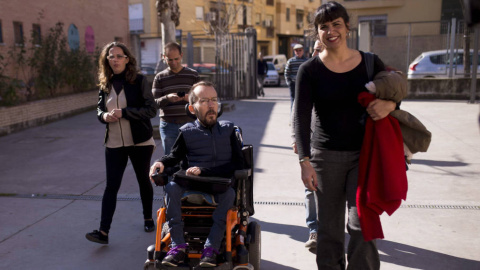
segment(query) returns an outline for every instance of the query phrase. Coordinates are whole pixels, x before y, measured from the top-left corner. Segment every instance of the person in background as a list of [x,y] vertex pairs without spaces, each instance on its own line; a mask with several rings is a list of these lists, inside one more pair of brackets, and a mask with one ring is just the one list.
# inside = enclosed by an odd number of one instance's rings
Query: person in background
[[[317,222],[316,203],[315,198],[315,191],[310,190],[307,188],[305,188],[305,200],[306,220],[306,224],[309,229],[309,237],[304,246],[311,252],[315,254],[316,253],[317,239],[317,233],[318,229]],[[292,148],[295,154],[299,154],[298,153],[295,137],[295,103],[292,109],[291,119],[292,135]],[[314,50],[311,57],[316,57],[323,50],[323,46],[319,40],[317,39],[314,44]],[[312,109],[312,115],[311,132],[313,132],[315,126],[314,111]]]
[[257,71],[258,91],[258,96],[265,96],[263,86],[264,79],[268,70],[267,63],[263,58],[263,56],[261,52],[260,51],[258,55],[257,66]]
[[[185,160],[182,164],[182,169],[186,170],[186,175],[232,177],[235,170],[243,169],[243,156],[240,144],[236,136],[233,123],[229,121],[217,121],[219,104],[217,93],[212,83],[202,81],[192,86],[189,97],[190,101],[189,110],[198,117],[195,122],[186,124],[180,128],[180,133],[169,155],[158,160],[151,166],[150,175],[154,174],[158,168],[161,174],[165,167],[172,167]],[[181,213],[181,199],[186,189],[174,181],[170,181],[165,187],[166,197],[166,219],[170,230],[172,246],[166,256],[162,261],[162,265],[175,267],[184,262],[188,249],[184,239],[183,224]],[[233,206],[235,195],[234,189],[230,186],[225,192],[215,195],[215,200],[219,204],[212,214],[213,225],[207,238],[200,261],[200,267],[216,267],[216,260],[225,232],[227,211]]]
[[154,79],[152,90],[156,103],[160,110],[160,122],[159,127],[164,154],[168,155],[179,133],[179,128],[188,122],[193,121],[185,114],[185,106],[188,102],[188,92],[193,84],[199,82],[199,76],[197,72],[190,68],[182,66],[182,59],[183,55],[181,46],[178,43],[172,42],[165,45],[164,52],[164,60],[168,63],[168,68],[158,73]]
[[[315,13],[312,30],[316,37],[325,45],[325,49],[316,57],[311,58],[301,66],[297,74],[295,112],[295,134],[301,171],[301,178],[306,188],[316,192],[318,227],[316,260],[318,269],[345,269],[348,261],[348,269],[380,269],[380,259],[375,240],[365,241],[361,230],[356,203],[356,197],[360,150],[365,132],[364,117],[370,117],[375,121],[383,119],[397,107],[395,102],[378,99],[372,101],[366,109],[356,100],[359,93],[366,91],[365,84],[369,81],[363,52],[348,47],[347,40],[350,29],[348,12],[341,4],[332,1],[320,6]],[[386,69],[383,63],[376,55],[374,61],[374,74]],[[348,208],[347,230],[350,236],[348,246],[345,250],[345,207]],[[315,111],[315,128],[312,136],[310,131],[313,107]]]
[[312,57],[318,56],[323,50],[324,49],[324,45],[320,42],[321,41],[317,39],[314,44],[314,46],[313,50],[314,50],[312,54]]
[[144,230],[151,233],[155,227],[152,217],[153,189],[149,179],[149,168],[155,145],[153,137],[153,130],[150,119],[155,117],[157,108],[146,77],[138,73],[136,60],[127,47],[123,43],[113,42],[104,47],[99,58],[99,70],[98,75],[100,89],[97,110],[97,117],[101,123],[106,124],[105,145],[106,173],[106,187],[103,195],[100,228],[86,234],[86,238],[94,243],[109,244],[108,236],[116,206],[117,196],[128,161],[130,159],[138,181],[143,210]]
[[291,110],[295,99],[295,86],[298,69],[299,69],[300,65],[304,63],[307,59],[304,55],[304,49],[302,44],[296,44],[293,48],[295,56],[289,59],[286,64],[284,73],[287,85],[289,87],[291,100]]

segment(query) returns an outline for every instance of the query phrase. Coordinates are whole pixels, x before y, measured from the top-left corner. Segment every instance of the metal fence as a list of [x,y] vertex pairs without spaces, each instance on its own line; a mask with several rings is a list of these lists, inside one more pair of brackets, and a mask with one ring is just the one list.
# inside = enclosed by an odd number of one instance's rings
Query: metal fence
[[[402,71],[407,72],[410,64],[413,60],[423,52],[438,50],[447,50],[452,51],[453,55],[457,54],[458,49],[464,49],[465,45],[470,49],[473,49],[474,41],[474,37],[473,32],[471,33],[465,32],[465,25],[463,20],[458,20],[453,19],[450,21],[431,21],[427,22],[393,23],[370,25],[371,42],[370,47],[370,51],[378,55],[383,60],[386,65]],[[387,36],[374,36],[374,28],[385,28]],[[353,41],[358,39],[358,34],[351,36],[349,44],[354,48],[358,48],[358,42]],[[455,75],[463,75],[463,70],[456,70],[456,62],[452,62],[452,69]],[[472,37],[468,41],[464,38],[467,33]]]
[[214,80],[221,98],[226,99],[256,98],[257,85],[256,80],[257,70],[256,51],[256,30],[252,28],[248,28],[244,33],[231,33],[224,35],[216,35],[216,53],[215,57],[216,67],[216,72]]

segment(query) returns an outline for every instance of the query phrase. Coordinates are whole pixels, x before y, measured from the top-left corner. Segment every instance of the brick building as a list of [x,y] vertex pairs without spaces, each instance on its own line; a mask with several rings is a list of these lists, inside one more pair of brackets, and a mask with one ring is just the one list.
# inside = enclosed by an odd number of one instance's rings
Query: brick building
[[[115,40],[123,42],[128,45],[129,41],[128,18],[128,1],[106,0],[99,1],[95,0],[67,1],[55,0],[29,1],[31,0],[10,0],[8,1],[1,1],[0,16],[0,53],[6,60],[8,52],[13,46],[22,46],[23,43],[30,45],[31,34],[33,30],[39,36],[44,35],[60,21],[64,24],[63,30],[68,39],[68,44],[70,48],[85,48],[89,53],[93,53],[98,46],[100,48],[107,43]],[[8,65],[10,76],[14,76],[11,65]]]

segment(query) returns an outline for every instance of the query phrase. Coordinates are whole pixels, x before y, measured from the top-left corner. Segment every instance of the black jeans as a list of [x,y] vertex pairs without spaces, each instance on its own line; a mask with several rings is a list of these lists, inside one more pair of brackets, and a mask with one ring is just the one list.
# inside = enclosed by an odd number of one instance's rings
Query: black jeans
[[153,189],[149,177],[149,171],[152,153],[153,155],[154,146],[150,145],[148,146],[135,146],[115,148],[105,148],[106,169],[107,181],[102,202],[102,212],[101,217],[100,230],[108,233],[111,225],[117,202],[117,194],[121,185],[124,172],[129,158],[134,169],[140,189],[140,193],[143,209],[143,213],[144,219],[152,219]]

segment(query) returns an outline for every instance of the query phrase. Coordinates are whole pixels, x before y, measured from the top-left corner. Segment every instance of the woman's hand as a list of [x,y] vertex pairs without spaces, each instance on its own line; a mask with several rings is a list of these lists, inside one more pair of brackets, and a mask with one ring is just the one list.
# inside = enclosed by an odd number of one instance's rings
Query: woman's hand
[[186,170],[186,175],[193,175],[197,176],[200,175],[201,171],[199,167],[191,167]]
[[374,121],[377,121],[382,119],[389,115],[390,112],[394,111],[396,107],[396,103],[392,101],[390,101],[379,99],[375,99],[374,101],[370,102],[366,110],[367,112]]
[[317,184],[318,184],[316,172],[310,163],[310,161],[305,161],[301,163],[300,162],[301,170],[301,174],[302,180],[306,188],[312,191],[316,191]]
[[108,123],[115,122],[116,122],[120,119],[114,115],[110,112],[111,113],[104,113],[102,117],[103,117],[103,120]]

